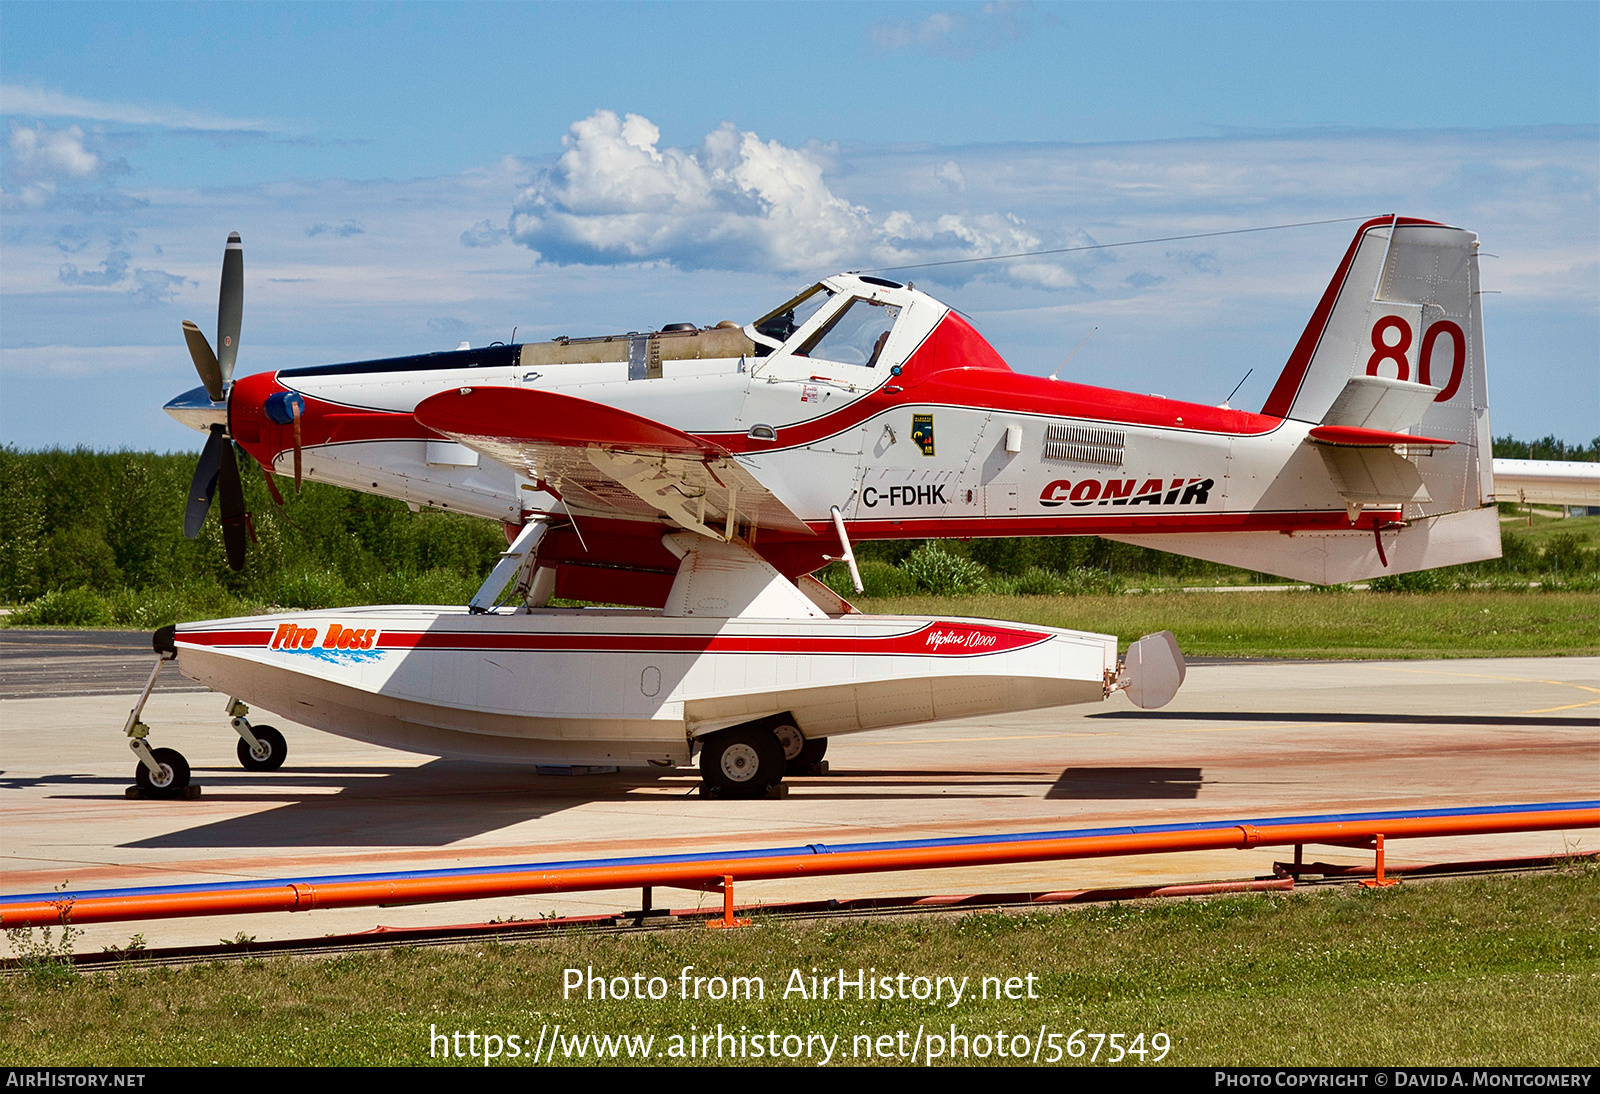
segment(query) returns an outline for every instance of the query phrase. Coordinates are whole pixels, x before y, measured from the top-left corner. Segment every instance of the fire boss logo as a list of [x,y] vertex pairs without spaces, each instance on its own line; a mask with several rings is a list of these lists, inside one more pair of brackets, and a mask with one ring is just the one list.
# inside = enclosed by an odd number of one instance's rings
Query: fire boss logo
[[[319,648],[333,650],[362,650],[371,649],[378,633],[378,628],[356,629],[331,623]],[[271,649],[295,650],[300,649],[310,650],[318,648],[317,641],[318,627],[301,627],[292,623],[284,623],[279,625],[270,644]]]
[[1154,505],[1207,505],[1209,492],[1215,480],[1177,477],[1170,480],[1150,477],[1135,489],[1138,479],[1080,480],[1075,484],[1068,480],[1056,480],[1047,485],[1038,499],[1043,506],[1056,507],[1068,502],[1080,507],[1093,504],[1133,505],[1146,503]]

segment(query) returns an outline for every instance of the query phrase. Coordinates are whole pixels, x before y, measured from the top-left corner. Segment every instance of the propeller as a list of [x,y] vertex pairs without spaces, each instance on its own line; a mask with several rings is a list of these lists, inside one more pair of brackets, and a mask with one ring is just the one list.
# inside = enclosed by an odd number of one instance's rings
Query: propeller
[[191,540],[198,536],[210,507],[217,485],[224,450],[230,446],[223,426],[213,425],[200,457],[192,482],[184,516],[184,535]]
[[[184,535],[192,540],[198,536],[214,496],[221,492],[220,515],[228,564],[235,572],[243,568],[248,539],[254,539],[253,524],[246,508],[235,448],[224,424],[212,424],[192,481],[185,510]],[[229,234],[223,262],[219,295],[217,340],[220,353],[214,351],[197,324],[185,319],[182,324],[185,341],[203,386],[213,403],[225,403],[237,357],[243,304],[243,261],[241,236],[236,232]]]

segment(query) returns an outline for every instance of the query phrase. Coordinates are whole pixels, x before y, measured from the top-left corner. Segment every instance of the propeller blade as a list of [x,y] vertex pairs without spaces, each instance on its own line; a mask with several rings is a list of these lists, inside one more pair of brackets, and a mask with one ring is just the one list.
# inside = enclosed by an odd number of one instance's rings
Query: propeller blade
[[213,426],[203,450],[190,487],[184,521],[184,535],[190,539],[195,539],[199,533],[210,507],[213,496],[217,488],[222,452],[228,441],[220,426]]
[[223,383],[231,381],[238,350],[242,319],[243,287],[243,267],[242,244],[239,232],[229,234],[222,270],[218,312],[218,362]]
[[203,334],[193,322],[185,319],[182,324],[185,339],[198,374],[212,402],[219,402],[223,399],[224,377],[217,358]]
[[248,538],[251,534],[250,514],[246,511],[242,483],[232,442],[225,439],[218,480],[220,499],[220,513],[228,565],[235,571],[243,570]]

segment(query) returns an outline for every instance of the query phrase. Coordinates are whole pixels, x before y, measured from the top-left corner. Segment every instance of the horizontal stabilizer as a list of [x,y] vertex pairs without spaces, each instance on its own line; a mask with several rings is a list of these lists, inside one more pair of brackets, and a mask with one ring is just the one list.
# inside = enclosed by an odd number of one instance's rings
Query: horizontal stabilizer
[[1357,375],[1349,378],[1322,421],[1323,426],[1352,426],[1370,430],[1395,431],[1411,428],[1419,423],[1442,389],[1428,385],[1377,376]]
[[1320,425],[1312,428],[1309,432],[1310,439],[1317,444],[1342,447],[1371,448],[1385,448],[1401,445],[1413,447],[1447,447],[1454,444],[1452,440],[1424,437],[1369,428],[1341,425]]

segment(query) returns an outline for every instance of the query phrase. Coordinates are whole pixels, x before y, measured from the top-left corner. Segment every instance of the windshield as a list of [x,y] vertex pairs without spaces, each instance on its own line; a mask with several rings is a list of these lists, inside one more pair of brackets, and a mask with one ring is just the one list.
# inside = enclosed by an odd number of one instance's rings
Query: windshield
[[831,321],[825,329],[811,336],[803,347],[795,351],[795,356],[873,367],[877,363],[900,311],[899,307],[857,297]]
[[811,287],[753,323],[756,332],[781,344],[789,338],[825,304],[834,295],[833,291],[819,283]]

